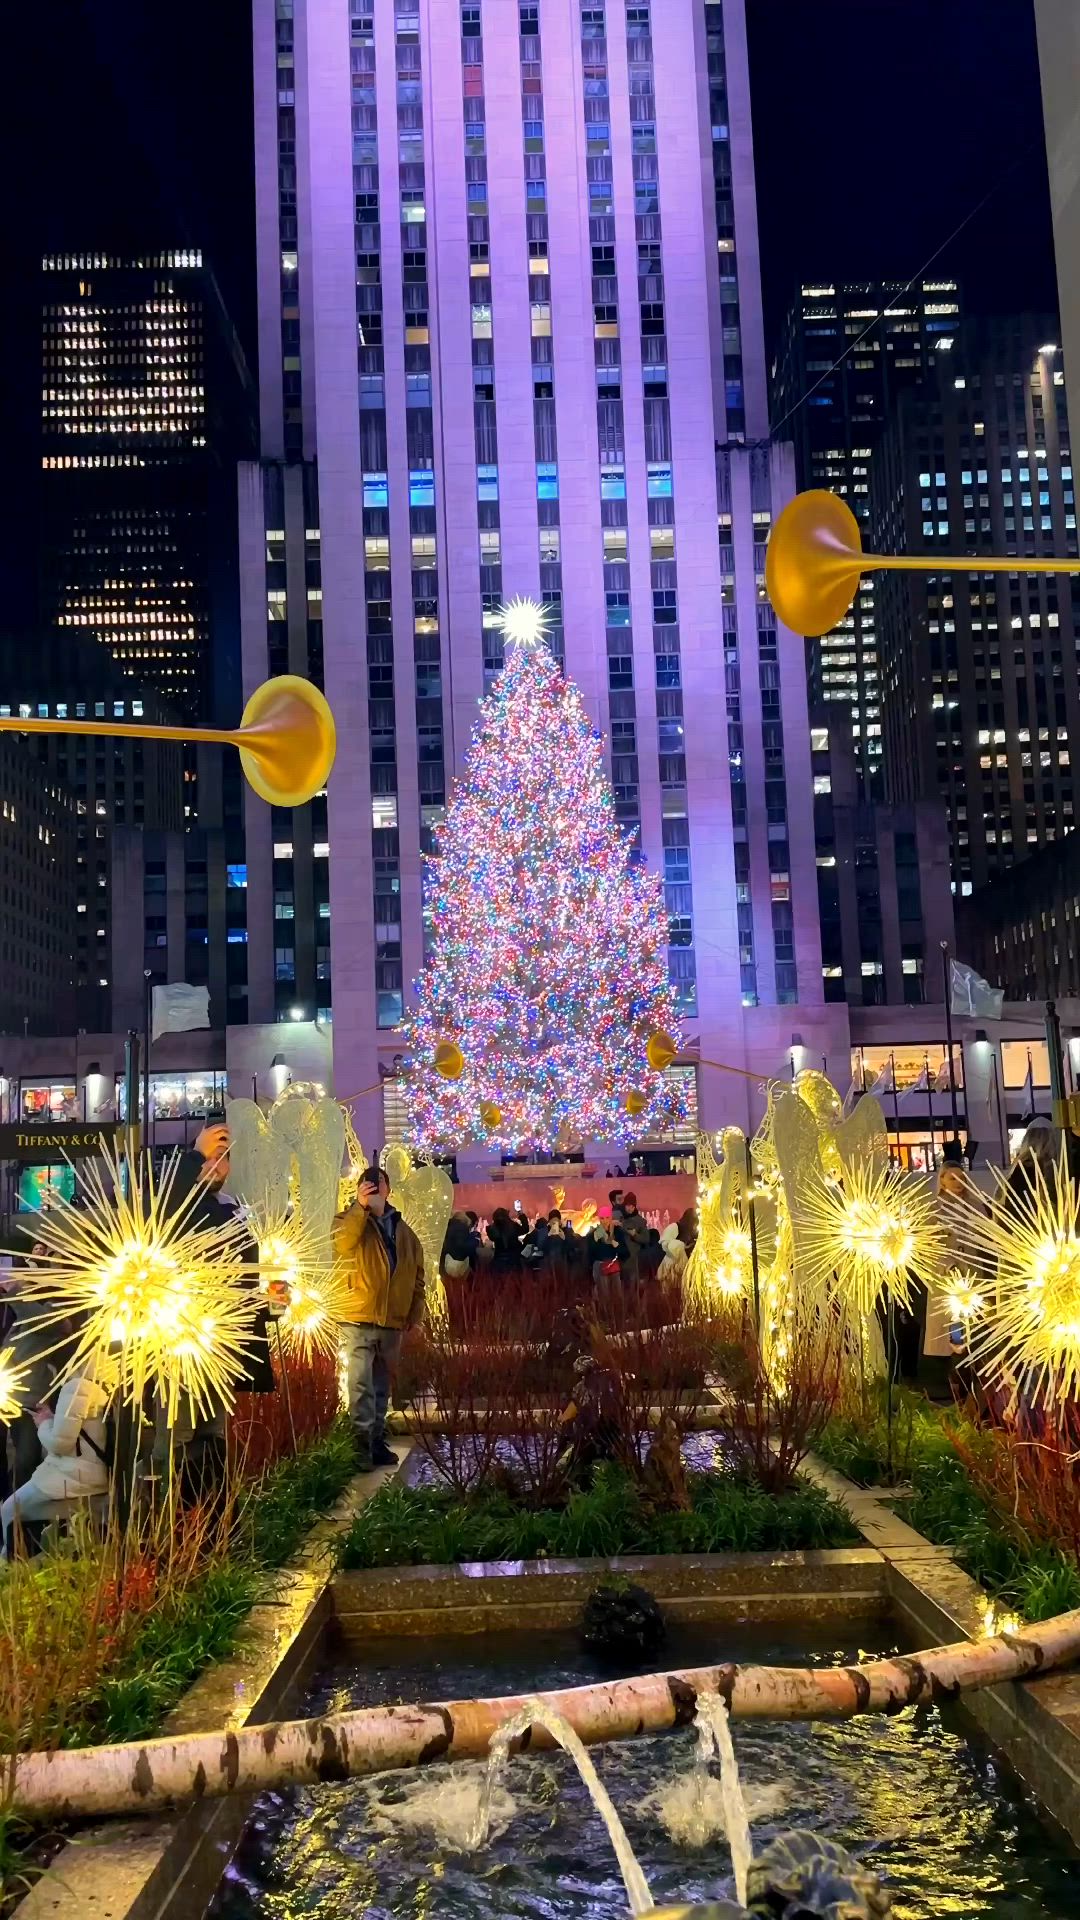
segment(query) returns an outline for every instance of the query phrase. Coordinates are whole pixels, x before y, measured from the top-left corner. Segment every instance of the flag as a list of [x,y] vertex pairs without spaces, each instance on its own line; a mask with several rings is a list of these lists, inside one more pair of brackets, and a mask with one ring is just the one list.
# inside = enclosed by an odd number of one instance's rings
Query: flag
[[1023,1115],[1025,1120],[1034,1113],[1034,1084],[1033,1061],[1030,1047],[1027,1053],[1027,1073],[1025,1083],[1025,1097]]
[[875,1075],[870,1086],[870,1090],[876,1097],[894,1090],[893,1058],[891,1054],[889,1058]]
[[950,962],[950,992],[951,1012],[956,1015],[998,1020],[1002,1018],[1003,990],[993,987],[970,967],[952,958]]
[[930,1088],[930,1075],[928,1061],[915,1080],[908,1085],[900,1095],[898,1103],[901,1110],[914,1103],[926,1105],[925,1101],[920,1102],[917,1096],[929,1094]]
[[151,1038],[156,1041],[163,1033],[210,1027],[208,988],[181,982],[153,987]]
[[947,1092],[952,1089],[954,1082],[954,1074],[953,1063],[946,1058],[938,1069],[934,1078],[933,1087],[935,1092]]

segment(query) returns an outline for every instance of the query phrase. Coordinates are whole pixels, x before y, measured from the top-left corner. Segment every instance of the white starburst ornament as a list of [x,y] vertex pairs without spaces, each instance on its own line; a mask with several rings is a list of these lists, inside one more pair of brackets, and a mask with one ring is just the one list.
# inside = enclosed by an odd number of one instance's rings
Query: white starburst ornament
[[529,597],[517,596],[504,604],[499,613],[498,624],[507,645],[530,646],[542,641],[546,638],[548,626],[548,612],[545,606]]

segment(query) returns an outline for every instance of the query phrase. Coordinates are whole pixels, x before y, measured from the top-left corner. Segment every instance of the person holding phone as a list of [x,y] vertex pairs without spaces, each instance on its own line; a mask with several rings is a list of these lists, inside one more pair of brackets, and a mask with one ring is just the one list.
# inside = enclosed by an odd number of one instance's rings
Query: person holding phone
[[419,1324],[424,1312],[425,1286],[423,1250],[417,1237],[389,1201],[389,1180],[381,1169],[371,1165],[361,1175],[355,1202],[335,1219],[333,1233],[334,1251],[345,1267],[350,1301],[342,1330],[347,1366],[348,1411],[355,1437],[358,1471],[365,1473],[397,1463],[397,1457],[386,1444],[385,1425],[391,1376],[404,1330]]

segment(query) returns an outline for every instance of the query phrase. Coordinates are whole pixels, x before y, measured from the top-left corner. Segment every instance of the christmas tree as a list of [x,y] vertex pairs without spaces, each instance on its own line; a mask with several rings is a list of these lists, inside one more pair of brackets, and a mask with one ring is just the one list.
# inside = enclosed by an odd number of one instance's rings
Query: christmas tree
[[675,1003],[666,974],[667,921],[660,879],[633,860],[633,837],[617,825],[600,737],[591,726],[579,690],[565,678],[543,640],[543,611],[532,602],[514,602],[503,615],[508,662],[481,710],[463,776],[452,795],[427,878],[432,930],[430,958],[417,985],[418,1005],[407,1021],[405,1090],[412,1138],[421,1147],[446,1150],[483,1139],[511,1150],[547,1149],[587,1140],[620,1142],[643,1137],[678,1116],[678,1091],[645,1059],[648,1040],[656,1030],[676,1031]]

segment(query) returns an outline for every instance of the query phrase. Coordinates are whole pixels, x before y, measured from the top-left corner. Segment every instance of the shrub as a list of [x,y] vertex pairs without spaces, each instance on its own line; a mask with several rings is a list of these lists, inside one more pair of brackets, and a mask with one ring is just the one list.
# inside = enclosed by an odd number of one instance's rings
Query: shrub
[[817,1487],[799,1481],[778,1498],[749,1482],[718,1474],[689,1475],[690,1507],[687,1511],[655,1512],[632,1476],[616,1465],[597,1466],[587,1487],[574,1491],[561,1508],[525,1510],[498,1489],[462,1497],[448,1487],[384,1486],[360,1511],[337,1545],[338,1563],[346,1569],[416,1564],[452,1564],[464,1561],[508,1561],[541,1557],[610,1558],[625,1554],[787,1550],[852,1544],[858,1537],[844,1509]]
[[793,1485],[799,1466],[818,1439],[838,1405],[843,1365],[840,1337],[817,1318],[811,1323],[793,1322],[782,1368],[771,1370],[756,1347],[748,1324],[745,1367],[732,1367],[727,1391],[716,1408],[716,1426],[721,1435],[724,1453],[734,1469],[771,1494],[782,1494]]
[[275,1462],[304,1449],[328,1432],[340,1411],[337,1356],[317,1353],[305,1358],[292,1352],[286,1359],[288,1391],[276,1342],[270,1350],[278,1389],[274,1394],[239,1393],[228,1423],[230,1463],[245,1478],[256,1478]]

